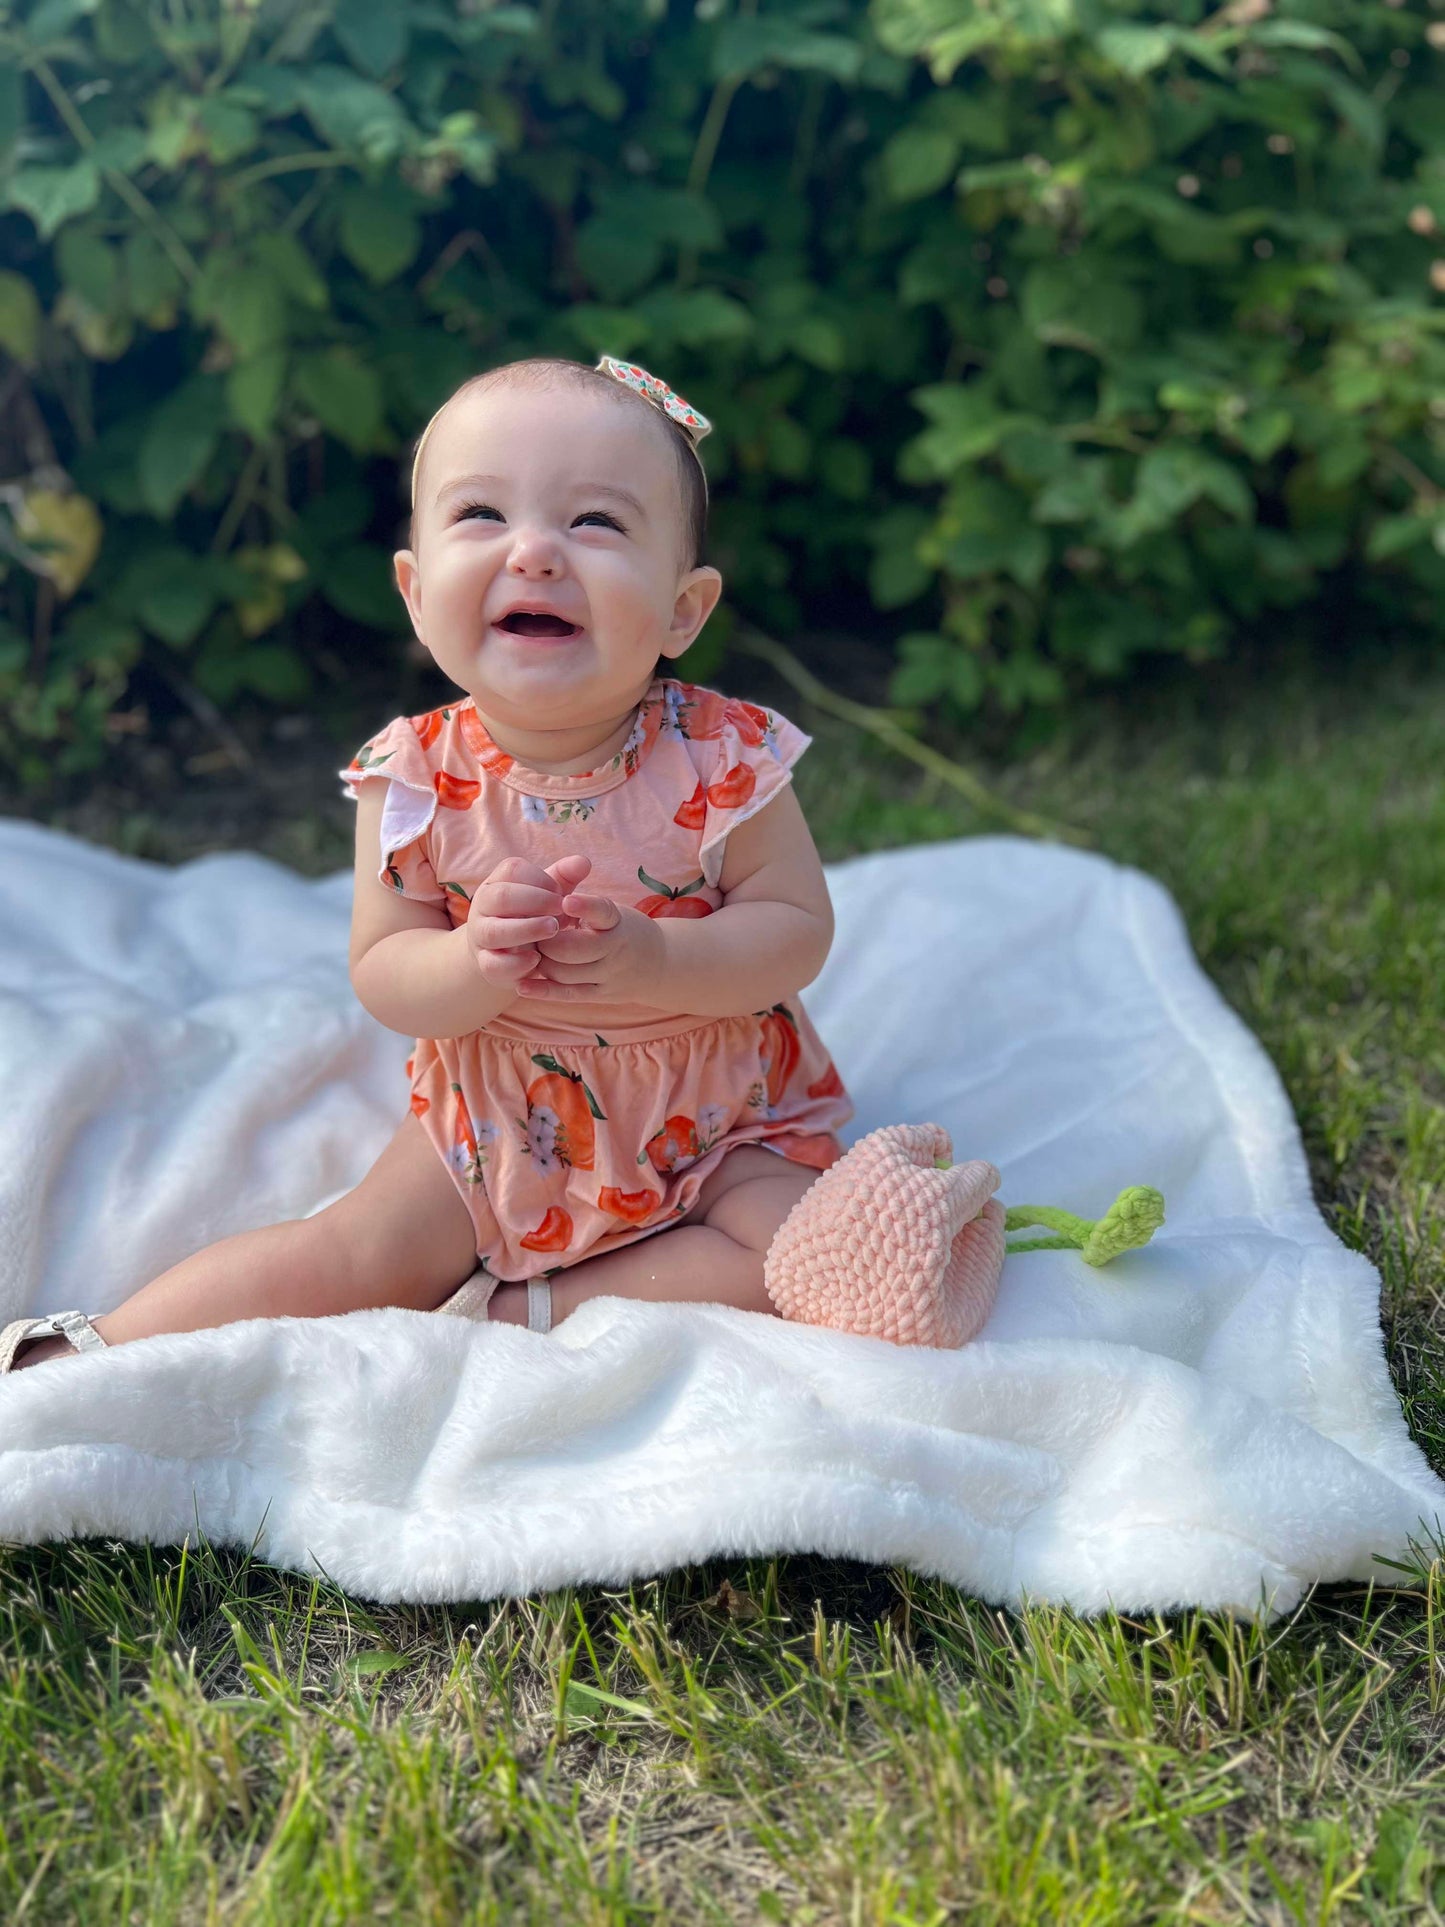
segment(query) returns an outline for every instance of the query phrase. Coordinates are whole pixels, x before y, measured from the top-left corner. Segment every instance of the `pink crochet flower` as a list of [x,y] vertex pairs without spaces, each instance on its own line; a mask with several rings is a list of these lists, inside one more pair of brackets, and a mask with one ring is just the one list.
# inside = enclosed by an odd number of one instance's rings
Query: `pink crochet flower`
[[942,1125],[886,1125],[863,1137],[813,1183],[780,1226],[765,1256],[765,1287],[782,1317],[908,1344],[953,1348],[968,1342],[983,1326],[995,1301],[1005,1253],[1004,1208],[991,1196],[1001,1181],[997,1168],[982,1159],[953,1164],[951,1138]]

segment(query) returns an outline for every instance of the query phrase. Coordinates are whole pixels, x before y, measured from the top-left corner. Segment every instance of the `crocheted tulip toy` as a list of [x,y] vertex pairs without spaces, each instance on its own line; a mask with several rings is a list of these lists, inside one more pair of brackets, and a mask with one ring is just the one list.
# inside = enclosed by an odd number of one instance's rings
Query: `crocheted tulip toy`
[[[764,1258],[765,1287],[782,1317],[906,1344],[959,1348],[981,1330],[995,1301],[1006,1254],[1044,1248],[1076,1248],[1090,1265],[1102,1265],[1125,1250],[1145,1245],[1165,1219],[1162,1195],[1148,1186],[1123,1190],[1103,1218],[1093,1223],[1052,1207],[1018,1206],[1006,1211],[992,1195],[1002,1178],[987,1160],[954,1163],[951,1137],[941,1125],[887,1125],[867,1135],[820,1175],[783,1221]],[[1053,1237],[1007,1244],[1006,1232],[1038,1224],[1057,1233]]]

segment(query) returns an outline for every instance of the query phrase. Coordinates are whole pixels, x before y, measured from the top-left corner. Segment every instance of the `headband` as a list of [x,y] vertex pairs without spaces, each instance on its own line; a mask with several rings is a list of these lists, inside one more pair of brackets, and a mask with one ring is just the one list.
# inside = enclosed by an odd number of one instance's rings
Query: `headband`
[[[711,432],[712,424],[659,378],[639,366],[604,355],[595,366],[595,370],[613,377],[631,388],[682,428],[702,473],[706,492],[706,472],[697,451],[698,444]],[[423,450],[434,423],[442,409],[438,409],[424,429],[415,454],[411,482],[411,505],[415,509],[416,482]]]

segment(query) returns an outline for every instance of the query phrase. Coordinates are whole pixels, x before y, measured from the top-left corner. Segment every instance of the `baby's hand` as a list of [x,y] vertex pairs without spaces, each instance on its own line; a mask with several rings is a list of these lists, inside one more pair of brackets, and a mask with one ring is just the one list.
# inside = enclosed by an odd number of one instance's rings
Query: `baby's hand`
[[541,939],[574,928],[576,920],[563,910],[562,897],[590,869],[590,859],[580,856],[564,857],[545,870],[519,857],[504,858],[474,892],[465,926],[472,955],[483,978],[496,987],[513,989],[538,966],[539,958],[535,944]]
[[629,906],[621,906],[607,897],[570,888],[571,878],[561,903],[569,925],[553,936],[541,938],[534,947],[540,955],[536,968],[517,983],[518,996],[540,995],[565,1001],[649,1003],[663,959],[663,937],[657,922]]

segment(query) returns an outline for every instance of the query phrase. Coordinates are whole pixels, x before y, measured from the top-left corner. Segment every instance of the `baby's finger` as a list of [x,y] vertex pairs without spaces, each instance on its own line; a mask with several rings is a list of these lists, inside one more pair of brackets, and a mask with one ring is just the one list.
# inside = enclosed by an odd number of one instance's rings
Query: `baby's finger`
[[517,987],[519,994],[530,995],[541,993],[565,1001],[595,1001],[601,988],[598,983],[565,984],[549,979],[523,979]]
[[558,880],[547,870],[521,857],[508,857],[494,868],[483,887],[498,888],[514,884],[545,890],[549,895],[557,893]]
[[541,960],[534,946],[526,945],[510,950],[499,949],[486,951],[483,955],[487,973],[501,979],[521,979],[536,971]]
[[550,885],[545,889],[514,881],[505,883],[490,883],[482,887],[486,894],[478,893],[481,899],[476,912],[477,916],[528,918],[559,914],[562,891]]
[[613,900],[604,896],[573,891],[563,898],[564,913],[576,916],[584,926],[595,931],[611,930],[620,920],[620,911]]
[[590,859],[579,852],[557,859],[547,867],[547,873],[555,882],[570,885],[578,884],[592,867]]
[[604,934],[580,925],[575,924],[550,935],[542,935],[535,940],[545,956],[573,963],[594,961],[606,953],[607,945],[601,940]]
[[545,940],[558,934],[558,919],[550,917],[483,917],[474,921],[471,927],[473,942],[484,949],[502,951]]

